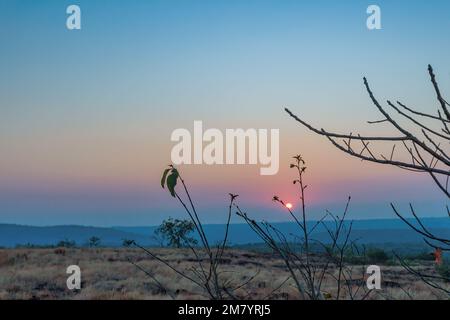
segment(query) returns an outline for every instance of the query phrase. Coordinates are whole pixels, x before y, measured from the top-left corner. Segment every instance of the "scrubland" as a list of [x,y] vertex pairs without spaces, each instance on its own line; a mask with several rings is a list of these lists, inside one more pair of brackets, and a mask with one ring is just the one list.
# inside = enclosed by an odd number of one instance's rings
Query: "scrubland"
[[[187,280],[138,249],[133,248],[65,248],[25,249],[0,249],[0,299],[173,299],[202,299],[206,298],[195,284]],[[244,250],[227,249],[222,259],[221,270],[224,281],[231,287],[247,283],[237,291],[242,299],[300,299],[291,281],[283,261],[270,253],[263,253]],[[382,289],[372,292],[366,299],[433,299],[446,298],[440,292],[432,289],[398,265],[380,265],[382,273]],[[155,252],[180,270],[188,270],[197,263],[188,249],[154,249]],[[66,269],[70,265],[78,265],[81,270],[82,289],[70,291],[66,285],[67,276]],[[364,266],[353,265],[355,275],[353,279],[355,288],[364,280]],[[329,285],[336,282],[330,281],[328,276],[323,289],[328,299],[335,299],[336,289]],[[414,265],[423,271],[434,272],[433,261],[416,261]],[[148,271],[161,285],[156,284],[154,280],[131,262]],[[161,288],[162,285],[172,296],[167,295]],[[316,263],[321,263],[320,258],[316,258]],[[344,291],[342,298],[346,299]]]

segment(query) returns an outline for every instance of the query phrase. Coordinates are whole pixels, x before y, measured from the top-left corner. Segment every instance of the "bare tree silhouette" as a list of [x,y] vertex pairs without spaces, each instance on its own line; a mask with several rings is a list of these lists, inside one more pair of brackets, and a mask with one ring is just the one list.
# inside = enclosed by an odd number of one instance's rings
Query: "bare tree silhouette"
[[[366,257],[364,248],[358,248],[355,242],[350,239],[353,222],[346,222],[350,201],[349,197],[341,217],[328,211],[323,217],[309,227],[306,211],[306,192],[307,186],[304,181],[304,176],[306,169],[306,164],[301,155],[293,156],[296,161],[289,166],[297,171],[297,176],[293,183],[299,186],[299,196],[301,205],[299,218],[284,201],[277,196],[273,196],[273,201],[286,210],[299,228],[300,236],[296,234],[287,235],[283,233],[271,223],[265,221],[260,223],[254,220],[236,204],[234,204],[238,216],[242,217],[251,228],[277,256],[281,257],[300,295],[304,299],[316,300],[329,299],[339,300],[344,297],[353,300],[359,299],[364,300],[374,291],[367,289],[364,279],[366,270],[364,262],[358,266],[347,264],[345,260],[346,254],[357,254],[363,258]],[[325,242],[313,238],[312,234],[321,224],[328,235],[329,240]],[[336,292],[325,292],[322,287],[326,277],[328,282],[333,281]],[[327,218],[333,223],[324,223]]]
[[[383,117],[379,120],[367,122],[372,125],[383,123],[389,123],[398,134],[390,136],[367,136],[352,133],[344,134],[316,128],[296,115],[286,107],[285,110],[291,117],[310,130],[317,134],[324,136],[338,149],[352,156],[366,161],[395,166],[405,170],[424,173],[429,175],[442,193],[449,198],[450,158],[449,154],[450,130],[450,105],[442,96],[433,68],[429,64],[428,71],[438,104],[437,112],[433,114],[416,110],[399,101],[394,103],[387,99],[387,106],[402,119],[397,121],[378,100],[373,93],[366,78],[363,79],[366,90],[373,104]],[[416,223],[412,223],[391,203],[394,213],[411,228],[423,237],[425,242],[433,248],[445,251],[450,251],[450,240],[434,234],[424,225],[410,203],[410,212]],[[428,284],[449,294],[449,290],[436,283],[436,276],[419,273],[402,261],[405,268],[421,277]],[[448,205],[445,210],[450,218],[450,212]],[[450,280],[448,277],[438,277],[448,281]],[[398,145],[404,150],[399,152]],[[404,124],[401,120],[407,122],[409,126]],[[384,151],[378,152],[383,147]]]

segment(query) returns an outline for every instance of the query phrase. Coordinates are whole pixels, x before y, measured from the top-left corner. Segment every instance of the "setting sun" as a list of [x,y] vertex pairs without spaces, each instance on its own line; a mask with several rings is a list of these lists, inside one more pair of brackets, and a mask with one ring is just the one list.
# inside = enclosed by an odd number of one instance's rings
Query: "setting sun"
[[292,209],[293,205],[291,203],[287,203],[286,206],[286,208],[291,209]]

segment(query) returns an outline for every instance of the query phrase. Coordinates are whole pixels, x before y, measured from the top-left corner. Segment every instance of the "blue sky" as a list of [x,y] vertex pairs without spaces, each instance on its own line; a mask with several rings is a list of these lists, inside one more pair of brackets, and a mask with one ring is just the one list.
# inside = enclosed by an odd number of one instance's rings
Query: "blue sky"
[[[450,37],[450,3],[446,1],[157,1],[91,1],[3,1],[0,5],[0,154],[0,221],[33,224],[71,223],[105,225],[130,224],[157,224],[167,215],[182,216],[179,208],[158,185],[162,169],[170,160],[170,132],[176,128],[191,127],[194,120],[201,119],[210,127],[225,128],[247,127],[260,128],[281,128],[281,162],[286,164],[290,155],[300,153],[310,160],[313,218],[325,207],[340,208],[348,193],[353,194],[356,218],[390,217],[389,201],[416,202],[429,215],[441,215],[446,201],[425,176],[411,176],[394,169],[362,164],[339,153],[324,141],[299,127],[283,113],[282,108],[288,106],[315,124],[338,130],[359,129],[363,132],[375,132],[364,121],[379,118],[362,87],[362,76],[367,76],[379,99],[401,99],[426,110],[435,103],[432,89],[427,78],[426,65],[431,62],[437,71],[442,88],[450,88]],[[252,168],[186,168],[184,170],[197,194],[208,194],[202,201],[207,222],[221,222],[228,191],[239,191],[245,205],[255,210],[255,216],[272,220],[284,220],[271,206],[270,196],[278,192],[291,196],[287,187],[292,173],[284,169],[274,178],[260,178]],[[82,30],[66,30],[66,6],[78,3],[82,12]],[[382,30],[369,31],[366,27],[366,7],[371,4],[380,5],[382,15]],[[242,176],[249,181],[245,187],[238,181]]]

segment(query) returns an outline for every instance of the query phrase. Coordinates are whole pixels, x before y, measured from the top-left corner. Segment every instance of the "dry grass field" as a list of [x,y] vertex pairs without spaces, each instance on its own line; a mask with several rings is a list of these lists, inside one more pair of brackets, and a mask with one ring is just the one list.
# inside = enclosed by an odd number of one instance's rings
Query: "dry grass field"
[[[80,248],[56,248],[52,249],[0,249],[0,299],[172,299],[161,291],[151,278],[128,261],[130,260],[154,274],[158,280],[179,299],[205,299],[201,291],[192,283],[179,276],[156,260],[152,259],[139,249],[121,248]],[[240,250],[229,250],[225,253],[222,268],[224,277],[228,278],[233,286],[245,281],[257,273],[256,277],[246,286],[240,289],[240,296],[250,299],[299,299],[298,294],[290,281],[285,282],[288,274],[282,261],[266,253],[259,253]],[[446,298],[432,290],[400,266],[381,266],[382,276],[382,289],[369,295],[368,299],[429,299]],[[179,268],[186,271],[196,262],[186,249],[156,249],[157,253]],[[77,265],[81,268],[82,288],[76,292],[66,288],[66,268],[70,265]],[[334,297],[335,288],[325,282],[325,289],[329,297]],[[430,272],[433,268],[432,262],[422,262],[419,267]],[[362,276],[362,267],[354,266],[355,272]],[[274,292],[284,281],[284,285]]]

